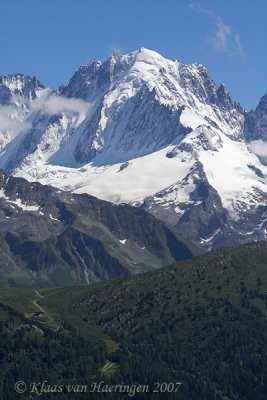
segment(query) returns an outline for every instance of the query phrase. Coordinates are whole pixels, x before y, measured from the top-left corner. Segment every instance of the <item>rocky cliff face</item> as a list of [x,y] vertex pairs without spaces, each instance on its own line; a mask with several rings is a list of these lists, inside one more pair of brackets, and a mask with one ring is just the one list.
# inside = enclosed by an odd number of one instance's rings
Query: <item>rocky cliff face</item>
[[38,95],[39,91],[45,88],[43,84],[36,79],[36,77],[30,77],[19,73],[17,74],[0,76],[0,103],[3,105],[7,105],[20,104],[27,99],[34,100]]
[[251,141],[261,139],[265,141],[267,140],[267,92],[261,99],[256,109],[249,112],[245,114],[245,130],[246,140]]

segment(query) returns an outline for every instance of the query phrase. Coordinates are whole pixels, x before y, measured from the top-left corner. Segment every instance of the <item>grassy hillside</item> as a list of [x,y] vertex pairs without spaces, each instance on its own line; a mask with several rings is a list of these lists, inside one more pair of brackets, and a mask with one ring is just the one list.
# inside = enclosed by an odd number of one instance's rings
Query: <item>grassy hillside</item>
[[[193,260],[176,263],[162,269],[122,280],[103,282],[88,286],[48,289],[41,289],[38,304],[45,309],[44,315],[36,321],[40,324],[47,324],[45,318],[55,323],[54,330],[67,326],[74,330],[77,337],[92,341],[91,350],[97,344],[104,346],[103,363],[96,368],[98,375],[106,382],[115,383],[126,382],[130,384],[146,384],[153,388],[156,382],[182,383],[177,393],[162,393],[136,394],[136,398],[156,399],[209,400],[265,400],[267,391],[267,243],[255,243],[235,249],[219,250],[199,257]],[[21,294],[25,308],[19,310],[30,316],[35,293],[26,291]],[[1,302],[15,308],[19,306],[14,299],[14,292],[0,289]],[[129,395],[117,394],[117,398],[129,398]],[[113,399],[110,394],[103,398]],[[164,384],[160,390],[166,390]],[[6,367],[6,359],[2,364]],[[173,385],[168,385],[170,391]]]

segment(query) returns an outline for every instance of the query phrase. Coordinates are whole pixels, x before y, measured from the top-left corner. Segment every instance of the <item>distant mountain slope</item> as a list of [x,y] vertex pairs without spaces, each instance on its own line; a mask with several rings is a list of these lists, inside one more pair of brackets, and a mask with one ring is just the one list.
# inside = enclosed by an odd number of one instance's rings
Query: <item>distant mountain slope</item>
[[[142,48],[124,55],[114,54],[103,62],[93,61],[79,68],[68,84],[53,92],[34,79],[18,74],[3,77],[0,87],[0,104],[9,118],[0,130],[0,167],[15,175],[78,193],[87,193],[114,203],[127,203],[140,206],[184,234],[190,240],[206,249],[258,240],[265,240],[267,236],[266,183],[267,167],[263,157],[258,156],[251,142],[265,140],[266,112],[266,95],[262,98],[256,111],[246,112],[233,99],[223,84],[218,87],[202,64],[184,64],[177,60],[169,60],[154,51]],[[6,91],[9,95],[8,109],[6,105]]]
[[[93,336],[99,341],[108,344],[107,365],[111,367],[110,374],[104,370],[101,380],[115,384],[123,382],[130,384],[139,383],[155,388],[155,382],[168,382],[168,392],[164,394],[150,392],[139,396],[145,399],[161,399],[165,397],[176,400],[265,400],[267,387],[267,327],[266,323],[267,307],[267,242],[261,242],[243,246],[239,248],[217,250],[194,259],[177,263],[155,271],[122,280],[103,282],[88,286],[54,289],[44,289],[39,292],[45,298],[38,298],[38,304],[45,308],[46,316],[39,318],[34,316],[30,321],[46,322],[48,317],[63,327],[58,331],[63,335],[65,328],[87,339]],[[1,302],[32,315],[32,297],[36,295],[30,291],[0,289]],[[173,392],[171,383],[182,382],[177,393]],[[86,370],[86,363],[82,363],[81,374]],[[20,295],[24,306],[18,300]],[[95,375],[100,373],[96,367]],[[60,334],[56,340],[61,341]],[[87,361],[90,366],[91,357]],[[37,373],[32,371],[33,377]],[[106,397],[112,399],[112,395]]]
[[192,257],[192,250],[169,229],[163,224],[144,211],[127,205],[116,206],[88,195],[74,195],[49,186],[43,186],[39,183],[29,183],[25,179],[11,177],[0,171],[0,284],[14,286],[54,286],[91,283],[103,279],[122,277],[165,265],[174,260]]

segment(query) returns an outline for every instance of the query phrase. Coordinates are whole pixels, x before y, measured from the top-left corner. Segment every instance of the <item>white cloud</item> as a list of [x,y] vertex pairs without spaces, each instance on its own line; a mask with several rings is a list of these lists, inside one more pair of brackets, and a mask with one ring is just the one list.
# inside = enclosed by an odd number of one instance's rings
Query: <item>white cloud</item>
[[15,107],[11,106],[0,106],[0,132],[11,132],[16,135],[22,131],[30,128],[31,124],[25,121],[21,120],[20,119],[17,113],[17,111]]
[[224,22],[221,17],[216,15],[213,11],[206,9],[202,8],[199,3],[193,3],[188,6],[194,11],[203,14],[210,18],[213,22],[216,28],[216,32],[215,37],[211,39],[212,45],[213,43],[213,48],[216,52],[220,53],[224,53],[230,56],[244,57],[244,51],[242,47],[240,38],[238,33],[234,31],[232,27]]
[[267,157],[267,142],[259,139],[251,142],[250,145],[251,150],[256,154],[261,157]]
[[83,100],[72,98],[66,98],[52,94],[48,91],[44,91],[43,95],[39,98],[27,104],[29,111],[25,113],[22,108],[15,106],[17,105],[4,106],[0,106],[0,132],[4,134],[8,131],[9,136],[14,138],[16,136],[20,133],[32,127],[32,113],[39,111],[45,114],[50,115],[61,113],[63,112],[67,114],[78,114],[82,119],[90,108],[90,104],[83,101]]
[[42,111],[46,114],[51,115],[61,113],[63,112],[69,114],[67,113],[86,114],[91,106],[87,103],[80,99],[71,98],[67,98],[59,96],[53,94],[51,95],[45,95],[40,98],[35,100],[32,104],[32,111]]

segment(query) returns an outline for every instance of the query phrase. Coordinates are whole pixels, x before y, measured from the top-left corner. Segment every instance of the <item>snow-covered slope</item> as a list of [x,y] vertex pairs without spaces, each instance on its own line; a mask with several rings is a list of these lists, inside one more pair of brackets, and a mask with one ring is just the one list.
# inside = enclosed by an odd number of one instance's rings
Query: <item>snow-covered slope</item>
[[[205,247],[236,243],[266,237],[266,168],[247,143],[248,137],[253,136],[256,116],[248,116],[237,103],[232,100],[224,85],[217,86],[202,64],[185,65],[176,60],[168,60],[155,52],[143,48],[125,55],[113,55],[104,62],[95,61],[79,68],[68,84],[54,93],[40,85],[33,96],[10,84],[9,90],[27,106],[27,112],[14,119],[28,126],[21,132],[6,137],[4,131],[1,135],[2,151],[0,158],[0,167],[19,176],[49,184],[78,193],[85,192],[116,203],[131,203],[145,208],[180,231],[186,236]],[[0,104],[6,107],[0,87]]]

